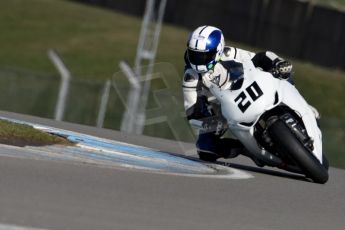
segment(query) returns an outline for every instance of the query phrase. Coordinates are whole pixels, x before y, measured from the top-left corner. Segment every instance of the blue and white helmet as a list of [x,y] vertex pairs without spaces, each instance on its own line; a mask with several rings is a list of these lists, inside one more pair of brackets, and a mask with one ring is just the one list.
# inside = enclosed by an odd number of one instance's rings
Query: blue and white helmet
[[219,61],[223,53],[224,45],[224,38],[223,34],[221,30],[215,27],[211,26],[202,26],[194,30],[190,36],[187,43],[187,57],[190,64],[192,68],[196,71],[200,73],[209,71],[209,70],[213,69],[214,65]]

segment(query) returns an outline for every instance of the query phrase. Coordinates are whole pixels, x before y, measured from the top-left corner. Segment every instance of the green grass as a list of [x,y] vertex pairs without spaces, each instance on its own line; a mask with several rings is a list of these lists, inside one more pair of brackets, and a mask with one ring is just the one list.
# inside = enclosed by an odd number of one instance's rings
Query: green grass
[[[67,107],[66,120],[91,125],[95,124],[103,81],[112,77],[114,73],[119,71],[118,62],[123,59],[133,63],[142,19],[116,12],[63,0],[12,0],[10,1],[0,1],[0,109],[48,117],[53,116],[58,84],[57,72],[47,57],[47,49],[52,48],[57,50],[73,74],[72,90]],[[345,107],[345,75],[343,71],[319,67],[312,64],[293,59],[295,80],[297,87],[305,98],[321,112],[326,149],[328,150],[331,160],[335,158],[333,165],[338,165],[338,161],[345,168],[345,162],[338,159],[345,159],[344,133]],[[161,69],[166,75],[173,94],[181,101],[181,77],[184,65],[183,57],[186,41],[189,31],[185,29],[169,25],[163,25],[157,56],[157,62],[166,62],[171,64],[165,69]],[[124,107],[118,96],[112,90],[104,127],[118,129]],[[165,125],[147,126],[145,133],[151,135],[169,137],[173,135],[169,132],[164,132]],[[14,74],[5,71],[8,67],[17,69],[21,68],[36,72],[46,73],[37,78],[37,74],[29,75],[25,71]],[[254,50],[258,49],[227,40],[228,45]],[[117,78],[119,85],[126,81],[123,75]],[[186,125],[181,121],[179,125]]]
[[308,102],[316,107],[320,111],[322,116],[336,118],[345,119],[345,100],[342,99],[345,98],[345,76],[344,72],[323,68],[310,64],[294,61],[296,87],[300,90],[301,94],[306,98]]
[[[133,62],[136,51],[137,39],[139,34],[141,22],[138,18],[130,17],[119,13],[62,0],[13,0],[0,2],[0,66],[19,67],[52,74],[56,72],[46,53],[49,48],[53,48],[57,50],[75,77],[86,79],[102,79],[111,78],[114,72],[119,71],[118,62],[123,59]],[[295,70],[295,79],[298,87],[309,101],[319,109],[324,116],[328,117],[345,118],[345,100],[339,100],[345,97],[345,72],[322,68],[294,60]],[[183,55],[185,47],[185,42],[189,31],[166,25],[163,27],[157,57],[157,62],[169,62],[176,68],[177,72],[182,74],[183,68]],[[251,49],[238,43],[228,42],[228,44]]]
[[328,158],[329,156],[330,164],[333,166],[344,168],[345,168],[345,120],[333,119],[321,119],[321,127],[323,131],[323,141],[325,153]]
[[27,125],[19,124],[3,120],[0,120],[0,143],[5,144],[19,146],[24,146],[28,145],[35,146],[40,146],[57,144],[66,145],[71,145],[72,143],[63,138],[43,132],[35,129],[31,126]]
[[[85,79],[103,79],[110,78],[114,72],[119,71],[118,62],[123,59],[133,62],[141,23],[139,19],[115,12],[61,0],[13,0],[0,2],[0,66],[14,66],[47,73],[57,73],[47,56],[46,52],[50,48],[56,48],[75,77]],[[319,109],[324,116],[341,118],[345,119],[345,100],[338,100],[345,97],[345,76],[344,72],[321,68],[311,64],[307,64],[294,60],[296,85],[303,93],[307,99]],[[163,27],[157,57],[157,62],[168,62],[175,66],[177,72],[182,74],[183,68],[183,55],[185,47],[185,42],[189,31],[183,29],[165,25]],[[228,44],[246,48],[240,44],[228,42]]]
[[122,15],[117,17],[111,12],[85,6],[66,1],[52,0],[11,0],[11,1],[0,1],[0,29],[1,33],[0,40],[0,62],[2,66],[18,66],[36,71],[51,72],[56,71],[47,57],[47,49],[54,48],[60,53],[64,60],[76,76],[95,78],[108,78],[118,68],[117,65],[120,58],[132,60],[134,56],[136,48],[138,34],[140,29],[140,21],[133,18]]

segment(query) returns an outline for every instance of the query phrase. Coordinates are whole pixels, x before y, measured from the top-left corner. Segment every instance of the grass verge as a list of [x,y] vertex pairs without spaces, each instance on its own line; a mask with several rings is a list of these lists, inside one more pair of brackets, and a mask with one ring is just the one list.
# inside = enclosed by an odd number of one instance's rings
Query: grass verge
[[58,136],[43,132],[33,128],[32,126],[21,124],[11,122],[3,120],[0,120],[0,143],[3,144],[18,146],[22,147],[27,146],[42,146],[58,144],[63,145],[72,145],[73,143],[69,141],[64,138]]

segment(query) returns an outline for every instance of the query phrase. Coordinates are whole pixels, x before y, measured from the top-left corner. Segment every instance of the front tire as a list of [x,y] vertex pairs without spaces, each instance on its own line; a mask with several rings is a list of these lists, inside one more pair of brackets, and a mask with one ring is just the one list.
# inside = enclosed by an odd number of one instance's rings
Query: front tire
[[270,136],[278,151],[286,155],[291,157],[306,175],[306,176],[311,178],[314,182],[318,183],[323,184],[327,182],[329,177],[327,169],[323,166],[313,154],[307,149],[304,146],[295,136],[287,125],[281,120],[277,120],[269,127],[268,131]]

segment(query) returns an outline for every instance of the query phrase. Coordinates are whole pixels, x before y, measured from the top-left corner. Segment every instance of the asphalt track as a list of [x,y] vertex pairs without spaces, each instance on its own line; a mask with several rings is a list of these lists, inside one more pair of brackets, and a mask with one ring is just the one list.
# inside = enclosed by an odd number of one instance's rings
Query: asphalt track
[[[308,182],[303,177],[270,169],[258,169],[251,162],[241,158],[231,161],[230,166],[251,174],[254,178],[239,180],[179,176],[153,173],[125,168],[110,168],[89,164],[0,156],[0,229],[12,229],[1,226],[22,226],[43,229],[209,229],[287,229],[345,229],[345,170],[330,168],[330,179],[327,184],[321,185]],[[12,118],[93,135],[99,137],[117,140],[179,154],[184,154],[175,142],[147,137],[128,135],[117,132],[10,113],[0,112],[0,116]],[[193,146],[186,144],[186,150]],[[9,151],[1,148],[0,152]]]

